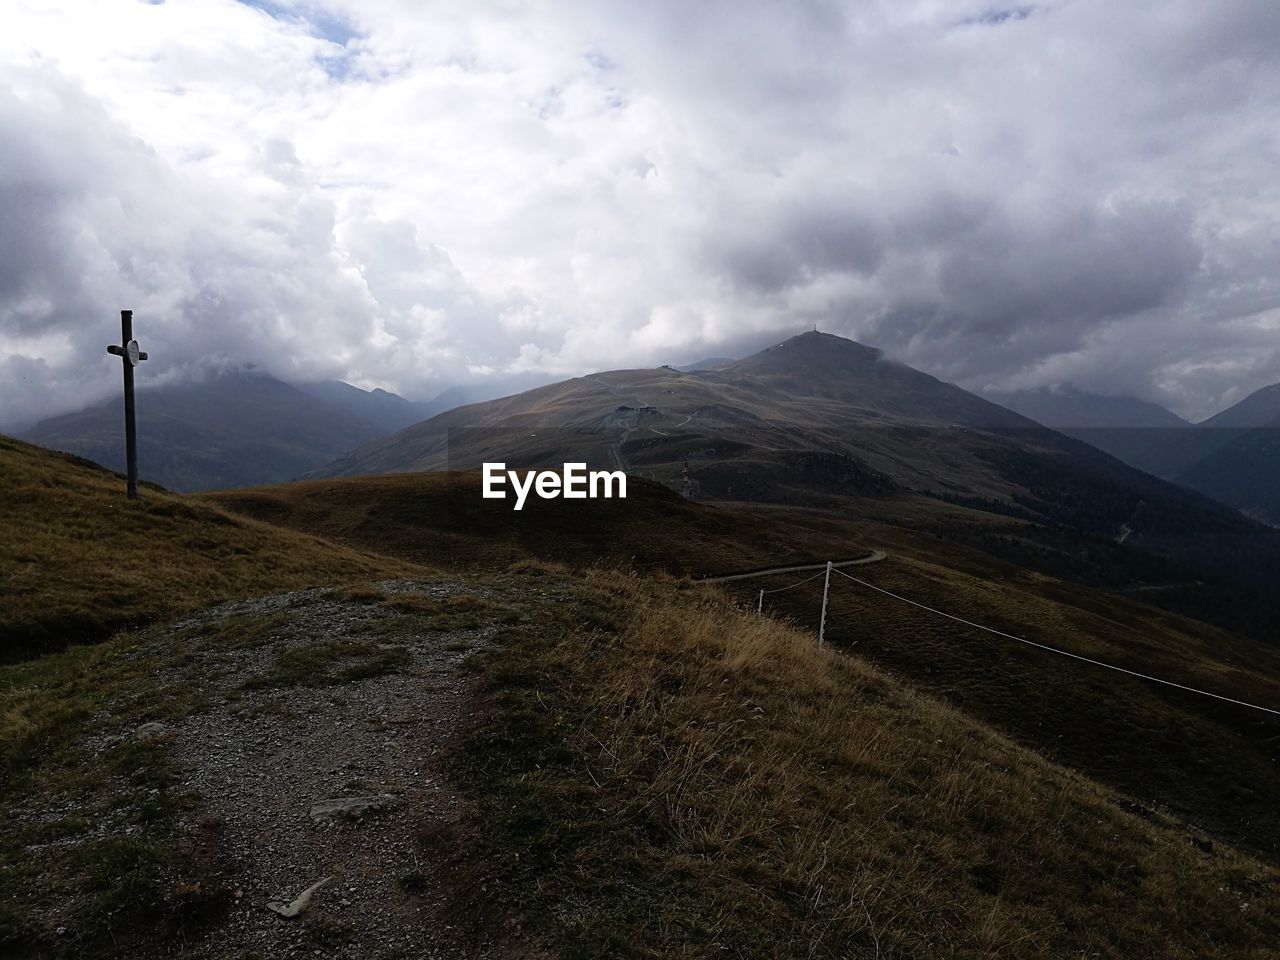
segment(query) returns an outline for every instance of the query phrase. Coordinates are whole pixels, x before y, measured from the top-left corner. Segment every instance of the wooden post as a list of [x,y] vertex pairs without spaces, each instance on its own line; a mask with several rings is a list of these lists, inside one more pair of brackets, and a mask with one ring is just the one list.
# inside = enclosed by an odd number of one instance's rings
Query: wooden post
[[[137,454],[136,409],[134,391],[134,366],[126,356],[123,366],[124,384],[124,401],[127,477],[127,499],[137,499]],[[132,310],[121,310],[121,324],[122,332],[121,343],[126,345],[133,341],[132,322]]]
[[137,448],[136,413],[134,391],[134,368],[138,362],[148,359],[147,353],[140,351],[137,343],[133,338],[131,310],[121,310],[121,344],[108,346],[108,353],[121,357],[123,369],[127,483],[127,499],[137,499]]
[[819,640],[820,645],[824,643],[825,635],[825,623],[827,607],[830,576],[832,569],[832,562],[828,561],[826,565],[823,596],[820,619]]
[[762,615],[762,609],[763,603],[764,591],[762,588],[759,592],[757,611],[757,615]]

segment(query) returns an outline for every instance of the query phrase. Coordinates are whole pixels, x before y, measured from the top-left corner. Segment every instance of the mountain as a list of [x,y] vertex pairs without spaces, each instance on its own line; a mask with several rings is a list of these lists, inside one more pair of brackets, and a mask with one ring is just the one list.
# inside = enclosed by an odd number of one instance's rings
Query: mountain
[[1254,392],[1243,400],[1200,424],[1196,432],[1201,441],[1195,448],[1196,456],[1182,465],[1175,475],[1177,481],[1225,503],[1231,504],[1247,514],[1273,526],[1280,525],[1280,385],[1274,384]]
[[[1006,460],[1019,457],[1064,472],[1078,471],[1083,463],[1114,487],[1117,481],[1144,495],[1187,496],[1008,409],[886,357],[879,350],[824,333],[809,332],[721,368],[689,374],[668,367],[600,373],[538,388],[509,398],[461,407],[356,449],[315,473],[321,477],[479,466],[482,457],[499,450],[513,465],[561,461],[570,454],[597,466],[623,467],[674,485],[687,458],[705,498],[747,500],[821,500],[851,485],[884,490],[887,484],[946,497],[995,499],[1011,507],[1029,496],[1028,477],[1015,477]],[[823,483],[821,462],[832,475]]]
[[[1018,562],[1101,585],[1232,581],[1243,593],[1236,596],[1229,586],[1162,593],[1160,602],[1261,634],[1280,626],[1280,606],[1270,597],[1280,577],[1280,535],[1218,503],[1130,467],[1112,456],[852,341],[822,333],[806,333],[722,368],[689,375],[669,368],[616,371],[567,380],[504,399],[462,407],[358,448],[312,474],[316,477],[477,468],[485,461],[504,461],[511,467],[545,466],[572,461],[631,472],[680,490],[686,461],[698,497],[711,500],[802,505],[843,510],[868,510],[870,501],[911,493],[1028,521],[1022,536],[1007,539],[999,548]],[[952,538],[990,538],[981,526],[956,522],[945,533]]]
[[1247,429],[1280,426],[1280,383],[1258,389],[1234,405],[1202,422],[1200,426],[1209,428],[1226,429]]
[[1189,427],[1190,423],[1159,405],[1130,396],[1097,394],[1080,390],[1068,384],[1052,388],[988,394],[988,398],[1037,422],[1070,435],[1076,435],[1076,431],[1115,428],[1167,429]]
[[1190,423],[1158,405],[1129,396],[1100,395],[1079,390],[1069,385],[1006,393],[990,393],[989,398],[1062,433],[1085,442],[1141,470],[1174,482],[1180,482],[1178,466],[1188,454],[1181,452],[1195,447]]
[[[137,394],[139,477],[178,491],[205,490],[292,479],[387,431],[377,423],[266,375],[242,372],[225,374],[195,383],[139,389]],[[24,433],[22,438],[52,449],[69,452],[116,470],[124,470],[123,416],[118,398],[76,412],[46,419]]]
[[[916,488],[955,484],[933,457],[893,442],[902,431],[935,433],[930,442],[950,447],[973,447],[962,436],[967,427],[992,427],[1051,438],[1055,435],[1027,419],[902,364],[883,359],[879,351],[828,334],[806,333],[745,359],[693,375],[667,367],[599,373],[537,388],[508,398],[461,407],[357,449],[315,474],[338,476],[445,468],[452,451],[457,465],[478,463],[469,455],[500,445],[512,463],[554,460],[559,452],[578,454],[594,465],[629,466],[668,480],[687,454],[703,468],[738,460],[763,465],[793,459],[790,454],[839,451],[849,466],[869,476],[878,470]],[[1000,493],[1008,485],[982,482],[991,469],[970,456],[965,462],[972,492]],[[704,492],[718,498],[730,497],[729,481],[706,488],[712,478],[703,476]],[[465,445],[449,449],[449,430],[473,431]],[[713,454],[698,454],[709,438],[724,441]],[[768,499],[738,488],[738,498]],[[852,443],[866,462],[848,456]]]
[[331,406],[371,422],[383,433],[391,433],[427,418],[439,412],[438,408],[424,402],[408,400],[396,394],[377,388],[369,392],[342,381],[328,380],[292,384],[295,388]]

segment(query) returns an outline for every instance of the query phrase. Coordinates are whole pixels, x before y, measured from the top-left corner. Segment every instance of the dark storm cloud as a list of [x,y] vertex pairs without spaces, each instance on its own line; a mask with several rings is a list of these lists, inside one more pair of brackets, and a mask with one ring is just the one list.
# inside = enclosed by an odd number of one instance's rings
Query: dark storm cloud
[[[84,138],[100,138],[104,121],[100,110],[68,85],[55,85],[52,89],[0,87],[0,269],[0,314],[6,334],[30,336],[55,333],[76,325],[85,304],[82,282],[84,261],[95,253],[91,239],[86,237],[80,209],[99,175],[110,177],[113,171],[100,169],[77,153]],[[135,149],[135,145],[117,141],[116,148]]]
[[834,209],[818,202],[783,210],[772,221],[762,225],[755,237],[733,238],[742,225],[737,224],[727,240],[716,239],[711,246],[721,248],[726,268],[735,281],[758,291],[778,291],[806,281],[815,275],[834,271],[867,274],[875,273],[884,255],[884,242],[880,226],[857,208]]
[[[1185,213],[1167,207],[1136,204],[1109,209],[1083,208],[1039,216],[1008,213],[988,219],[983,227],[970,233],[966,242],[939,251],[938,309],[984,333],[1011,333],[1018,327],[1053,330],[1060,339],[1066,330],[1079,334],[1101,323],[1166,305],[1192,280],[1201,260],[1201,251],[1191,235],[1192,225]],[[1064,346],[1075,346],[1069,333]]]

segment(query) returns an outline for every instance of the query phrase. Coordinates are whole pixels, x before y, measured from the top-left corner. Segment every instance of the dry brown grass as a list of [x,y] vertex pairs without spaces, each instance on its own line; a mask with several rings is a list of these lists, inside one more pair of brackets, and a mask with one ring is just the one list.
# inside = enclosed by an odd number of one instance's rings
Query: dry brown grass
[[626,500],[532,501],[518,513],[506,502],[481,498],[479,474],[402,474],[398,475],[310,481],[196,495],[190,500],[370,551],[431,564],[497,569],[534,558],[584,568],[616,565],[707,575],[768,564],[861,556],[867,548],[840,523],[821,520],[801,526],[790,515],[759,513],[749,515],[688,501],[662,486],[637,477],[631,479]]
[[121,477],[86,462],[0,437],[0,586],[4,599],[0,614],[0,660],[57,649],[70,643],[102,640],[116,629],[178,614],[208,602],[352,580],[402,576],[421,571],[406,562],[378,556],[232,514],[215,506],[144,486],[139,501],[126,501]]
[[816,646],[812,635],[739,612],[713,597],[676,599],[619,575],[599,575],[565,622],[595,622],[557,641],[535,631],[518,632],[484,672],[498,712],[467,753],[474,785],[489,793],[513,894],[533,913],[551,915],[569,956],[1026,957],[1271,957],[1280,932],[1280,872],[1219,844],[1209,854],[1192,842],[1194,831],[1166,817],[1126,813],[1125,800],[930,699],[912,693],[856,658]]
[[[832,581],[826,635],[837,647],[854,645],[856,652],[1040,752],[1149,806],[1169,810],[1227,842],[1248,847],[1280,865],[1280,771],[1275,762],[1280,718],[1041,652],[908,606],[837,576]],[[968,570],[946,557],[910,557],[897,549],[887,562],[852,573],[865,581],[961,617],[1087,657],[1261,705],[1280,706],[1280,650],[1261,644],[1118,597],[1023,572],[1011,577]],[[816,627],[821,601],[821,581],[766,598],[766,611]],[[756,599],[746,586],[731,584],[740,600]],[[753,582],[760,587],[785,585],[787,577]]]

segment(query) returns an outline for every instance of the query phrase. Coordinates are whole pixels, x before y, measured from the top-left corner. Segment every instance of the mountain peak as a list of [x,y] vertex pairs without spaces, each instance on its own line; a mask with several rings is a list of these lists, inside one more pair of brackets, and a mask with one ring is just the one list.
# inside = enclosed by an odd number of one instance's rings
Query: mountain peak
[[882,351],[841,336],[815,331],[806,331],[721,369],[747,373],[770,373],[774,374],[795,373],[819,373],[825,370],[847,370],[852,366],[876,362],[884,355]]
[[829,333],[812,330],[798,334],[767,350],[776,349],[814,351],[838,350],[848,354],[854,354],[871,359],[877,359],[883,355],[883,351],[863,344],[852,339]]

